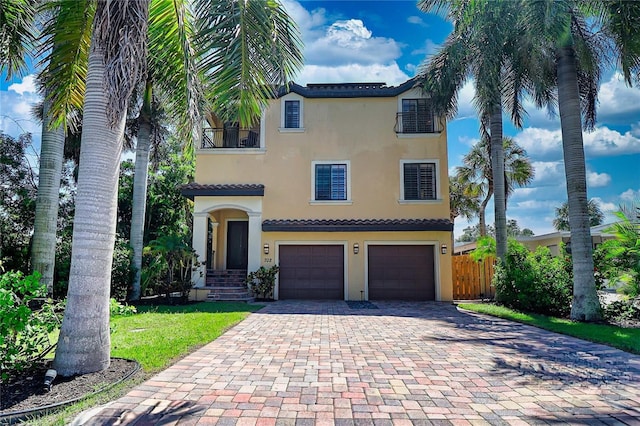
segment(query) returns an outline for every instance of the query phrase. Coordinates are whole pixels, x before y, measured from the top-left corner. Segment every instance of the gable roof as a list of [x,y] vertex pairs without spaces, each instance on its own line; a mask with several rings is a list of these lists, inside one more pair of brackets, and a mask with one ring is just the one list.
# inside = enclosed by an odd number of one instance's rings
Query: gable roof
[[333,83],[311,84],[302,86],[292,82],[287,87],[283,86],[279,88],[277,95],[278,98],[290,93],[295,93],[306,98],[351,98],[374,97],[394,97],[415,87],[417,82],[415,77],[397,86],[387,86],[386,83],[369,83],[365,82],[359,83]]

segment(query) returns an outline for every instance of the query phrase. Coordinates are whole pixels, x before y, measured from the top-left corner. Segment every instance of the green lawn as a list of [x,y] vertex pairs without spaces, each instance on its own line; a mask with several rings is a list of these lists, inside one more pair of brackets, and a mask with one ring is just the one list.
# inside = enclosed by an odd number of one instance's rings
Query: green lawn
[[633,353],[640,354],[640,329],[623,328],[611,325],[573,322],[569,320],[534,314],[523,313],[492,304],[482,304],[460,303],[458,307],[465,309],[535,326],[540,328],[594,342],[600,343]]
[[125,394],[133,386],[140,383],[152,374],[169,366],[184,356],[215,339],[227,330],[245,318],[252,312],[259,310],[263,306],[241,303],[221,302],[203,303],[179,306],[138,307],[138,313],[130,316],[115,316],[111,318],[111,356],[133,359],[139,362],[143,368],[142,373],[108,391],[92,397],[71,406],[60,412],[36,419],[30,419],[28,423],[34,425],[66,425],[80,412],[94,406],[104,404]]
[[146,372],[154,372],[162,369],[173,363],[175,359],[188,354],[198,347],[217,338],[226,330],[239,322],[249,314],[263,307],[242,303],[215,302],[180,306],[140,307],[137,314],[130,316],[116,316],[111,319],[112,334],[111,338],[112,356],[133,359],[139,362]]

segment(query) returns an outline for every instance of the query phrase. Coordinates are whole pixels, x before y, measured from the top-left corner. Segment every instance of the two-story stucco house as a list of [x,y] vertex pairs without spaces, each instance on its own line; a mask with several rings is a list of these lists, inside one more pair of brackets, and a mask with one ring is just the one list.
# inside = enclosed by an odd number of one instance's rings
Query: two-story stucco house
[[293,84],[279,92],[254,127],[246,129],[209,120],[211,128],[205,129],[202,144],[197,151],[195,183],[183,187],[183,194],[194,200],[193,246],[208,272],[193,279],[201,299],[206,293],[207,277],[215,276],[217,271],[238,270],[241,276],[262,266],[280,265],[280,269],[274,294],[275,299],[404,300],[452,300],[451,257],[452,225],[449,219],[447,148],[445,121],[434,115],[429,99],[410,80],[401,85],[391,87],[381,83],[312,84],[305,87]]

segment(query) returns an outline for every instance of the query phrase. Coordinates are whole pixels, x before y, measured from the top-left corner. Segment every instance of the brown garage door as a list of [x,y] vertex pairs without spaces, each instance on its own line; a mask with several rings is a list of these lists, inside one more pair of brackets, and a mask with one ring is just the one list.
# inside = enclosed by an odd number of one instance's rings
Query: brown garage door
[[278,299],[323,299],[344,300],[344,247],[340,245],[279,245],[279,263],[280,269],[278,278],[279,284]]
[[428,245],[369,245],[368,250],[368,295],[370,300],[435,300],[434,255],[434,246]]

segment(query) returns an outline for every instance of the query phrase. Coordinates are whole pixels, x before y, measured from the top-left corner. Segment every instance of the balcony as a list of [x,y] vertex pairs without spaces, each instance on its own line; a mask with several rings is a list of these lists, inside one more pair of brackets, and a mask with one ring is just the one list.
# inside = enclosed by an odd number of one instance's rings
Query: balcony
[[203,128],[202,140],[200,148],[204,149],[233,148],[243,149],[250,148],[260,148],[260,136],[258,128],[241,128],[237,126],[226,126],[223,128],[210,128],[212,127]]
[[429,113],[419,112],[401,112],[396,114],[396,122],[394,130],[397,134],[418,134],[439,133],[434,124],[434,115]]

